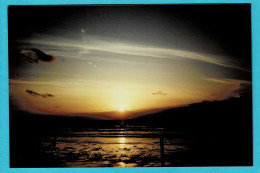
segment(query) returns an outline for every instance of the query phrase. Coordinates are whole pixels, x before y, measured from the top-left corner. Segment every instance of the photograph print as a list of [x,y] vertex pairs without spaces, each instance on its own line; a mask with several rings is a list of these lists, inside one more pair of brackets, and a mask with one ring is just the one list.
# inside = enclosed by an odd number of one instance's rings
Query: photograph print
[[122,167],[167,167],[220,166],[253,166],[252,109],[251,9],[250,4],[147,4],[143,5],[12,5],[8,6],[8,51],[9,73],[9,120],[10,142],[10,168]]

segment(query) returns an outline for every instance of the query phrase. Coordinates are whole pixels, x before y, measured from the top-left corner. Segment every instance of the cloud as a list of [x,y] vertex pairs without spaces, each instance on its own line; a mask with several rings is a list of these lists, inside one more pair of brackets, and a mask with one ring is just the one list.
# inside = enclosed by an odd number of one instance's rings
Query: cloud
[[[244,67],[240,66],[238,62],[239,60],[233,57],[227,57],[220,55],[212,55],[186,50],[182,50],[171,48],[173,49],[159,47],[149,46],[140,44],[136,44],[123,42],[116,40],[111,39],[111,38],[86,35],[86,40],[88,40],[84,42],[80,42],[74,39],[69,39],[52,36],[46,36],[45,41],[35,39],[33,40],[25,40],[24,43],[29,43],[35,45],[50,46],[63,48],[65,50],[78,50],[78,52],[83,52],[87,53],[93,51],[104,52],[108,53],[129,55],[138,56],[142,56],[154,58],[169,59],[188,59],[207,63],[239,70],[246,72],[251,72],[251,69]],[[74,52],[75,56],[72,58],[83,58]],[[83,56],[87,58],[86,54]]]
[[27,93],[33,96],[40,96],[40,94],[34,91],[28,90],[26,90]]
[[[235,89],[230,91],[223,96],[222,99],[228,99],[234,97],[239,98],[237,97],[252,95],[252,83],[251,81],[243,80],[225,79],[209,78],[205,78],[205,80],[212,82],[221,84],[226,85],[234,85],[239,86]],[[210,96],[215,97],[213,96],[218,96],[218,94],[211,94]]]
[[50,97],[54,97],[54,95],[48,93],[44,94],[41,94],[31,90],[28,90],[27,88],[26,93],[27,93],[32,96],[36,96],[34,97],[40,96],[44,98]]
[[160,91],[157,92],[151,94],[154,95],[159,95],[166,96],[168,94]]
[[87,32],[83,29],[81,29],[81,33],[85,34]]
[[224,99],[228,99],[234,97],[239,98],[237,97],[246,96],[252,95],[252,83],[248,82],[242,82],[238,88],[227,93],[223,98]]
[[47,93],[45,94],[41,94],[42,97],[54,97],[54,95]]
[[210,78],[206,78],[204,79],[212,82],[214,82],[224,84],[233,84],[238,81],[236,80],[228,79],[224,79]]
[[21,49],[20,52],[19,51],[21,57],[25,58],[28,62],[33,63],[38,63],[40,61],[47,63],[53,62],[57,60],[58,59],[54,56],[45,54],[44,52],[38,49],[34,48],[30,49]]

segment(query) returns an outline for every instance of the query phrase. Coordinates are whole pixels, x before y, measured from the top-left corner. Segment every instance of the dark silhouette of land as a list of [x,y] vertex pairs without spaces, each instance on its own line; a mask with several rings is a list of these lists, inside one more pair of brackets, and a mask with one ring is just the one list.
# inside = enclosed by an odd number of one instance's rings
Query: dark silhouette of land
[[139,123],[144,122],[155,123],[160,126],[169,127],[174,130],[183,131],[187,133],[193,142],[192,147],[192,151],[186,159],[185,165],[198,166],[235,166],[252,165],[252,101],[251,97],[242,97],[240,98],[232,98],[228,100],[221,101],[207,102],[207,101],[200,103],[190,105],[190,106],[162,111],[162,112],[144,117],[138,119]]
[[[137,117],[133,119],[121,120],[97,120],[80,116],[44,115],[38,115],[20,111],[10,111],[10,167],[57,167],[62,160],[57,159],[56,144],[56,136],[73,136],[71,132],[94,131],[99,131],[99,129],[106,129],[110,134],[109,130],[119,134],[121,129],[136,131],[145,131],[146,127],[149,127],[149,132],[153,129],[163,129],[158,133],[152,133],[139,135],[140,138],[158,138],[161,146],[174,139],[183,139],[188,150],[180,151],[176,149],[174,153],[164,155],[161,149],[161,157],[163,160],[162,167],[166,161],[169,164],[165,166],[253,166],[252,137],[252,96],[243,96],[239,98],[231,98],[227,100],[217,101],[210,102],[206,101],[179,108],[168,109],[147,115]],[[135,158],[128,159],[128,162],[140,162],[147,163],[153,158],[135,156]],[[76,161],[75,155],[70,154],[64,161],[69,162],[74,158]],[[49,149],[44,142],[47,138],[50,143]],[[175,145],[172,141],[169,145]],[[82,154],[76,156],[78,157],[82,156]],[[164,148],[163,151],[168,152]]]

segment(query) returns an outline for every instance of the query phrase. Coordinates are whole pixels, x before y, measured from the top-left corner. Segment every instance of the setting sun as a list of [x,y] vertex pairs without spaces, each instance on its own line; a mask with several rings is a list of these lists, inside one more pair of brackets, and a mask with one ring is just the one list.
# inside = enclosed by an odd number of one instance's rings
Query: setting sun
[[120,112],[124,112],[125,110],[125,105],[118,105],[118,111]]

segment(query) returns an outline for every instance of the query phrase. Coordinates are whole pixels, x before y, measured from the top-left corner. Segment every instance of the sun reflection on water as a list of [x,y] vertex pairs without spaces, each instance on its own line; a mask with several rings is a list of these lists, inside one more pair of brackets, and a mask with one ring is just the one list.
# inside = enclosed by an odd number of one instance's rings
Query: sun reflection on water
[[119,143],[121,144],[125,144],[126,142],[126,138],[122,137],[119,138]]
[[[127,131],[119,127],[120,132],[106,131],[88,131],[78,132],[78,134],[85,134],[71,137],[59,137],[57,138],[55,156],[60,162],[58,166],[79,167],[120,167],[161,166],[160,155],[160,138],[150,138],[138,137],[144,134],[144,131],[138,132],[134,132],[135,134],[139,133],[139,136],[133,136],[133,132]],[[173,145],[165,144],[165,153],[169,155],[173,155],[177,150],[185,150],[179,143],[177,139],[173,139],[168,141]],[[111,133],[111,136],[105,137],[101,135],[105,134],[106,136],[108,132]],[[168,165],[172,163],[165,162],[165,165]],[[46,147],[51,144],[46,142]],[[97,133],[100,136],[96,137]],[[87,133],[89,136],[85,136]],[[92,135],[95,137],[90,136]]]

